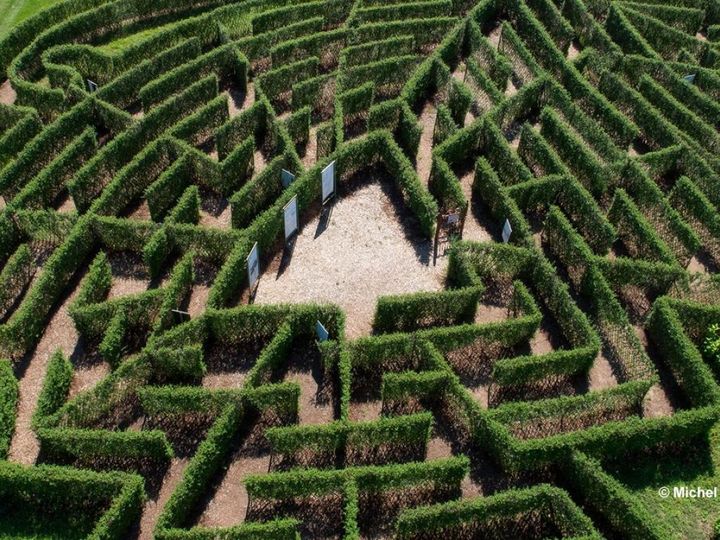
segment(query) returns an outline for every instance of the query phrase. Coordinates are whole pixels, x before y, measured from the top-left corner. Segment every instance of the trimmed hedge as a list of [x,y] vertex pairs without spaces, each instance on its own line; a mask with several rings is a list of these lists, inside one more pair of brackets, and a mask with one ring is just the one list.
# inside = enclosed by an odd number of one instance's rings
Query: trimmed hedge
[[0,399],[0,431],[0,459],[6,460],[15,426],[16,410],[18,402],[19,393],[17,380],[16,380],[10,363],[6,360],[0,360]]
[[46,519],[50,516],[66,519],[71,515],[82,518],[76,522],[80,527],[74,532],[95,540],[119,540],[126,538],[131,527],[140,517],[145,498],[142,478],[136,475],[115,472],[103,473],[47,465],[24,467],[8,462],[0,462],[0,500],[12,517],[17,508],[36,519]]
[[579,452],[572,452],[570,459],[565,462],[568,466],[564,475],[573,488],[579,491],[587,502],[595,511],[599,511],[610,523],[616,531],[621,531],[624,537],[633,540],[666,538],[666,533],[643,505],[616,480],[602,470],[598,462]]
[[22,244],[12,255],[7,261],[0,272],[0,318],[5,318],[9,313],[15,303],[22,292],[29,284],[36,272],[33,256],[30,249],[27,244]]
[[33,425],[36,430],[43,425],[45,419],[55,413],[66,401],[68,397],[73,378],[73,366],[69,359],[65,356],[61,350],[57,350],[51,357],[49,361],[43,385],[33,417]]
[[526,535],[541,534],[547,528],[562,531],[563,536],[590,539],[603,538],[594,527],[592,522],[563,490],[546,484],[542,484],[530,488],[509,490],[489,497],[483,497],[405,510],[399,517],[396,526],[398,539],[427,539],[442,536],[448,538],[465,538],[470,534],[480,537],[506,537],[516,534],[520,529]]
[[484,287],[478,286],[435,293],[417,293],[387,297],[381,297],[378,301],[372,329],[377,333],[406,332],[430,326],[443,325],[456,325],[473,322],[480,298],[484,291]]

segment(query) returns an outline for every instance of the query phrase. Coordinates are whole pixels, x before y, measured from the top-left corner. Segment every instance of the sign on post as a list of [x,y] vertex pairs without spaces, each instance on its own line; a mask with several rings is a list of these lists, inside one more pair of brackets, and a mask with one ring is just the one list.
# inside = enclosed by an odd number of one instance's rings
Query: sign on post
[[284,207],[284,221],[285,241],[287,242],[294,234],[298,232],[299,227],[298,212],[298,198],[296,194]]
[[322,323],[318,320],[316,323],[316,331],[317,337],[319,342],[324,342],[328,340],[329,338],[329,333]]
[[189,321],[191,318],[190,313],[188,312],[177,309],[173,309],[172,312],[174,315],[176,322],[180,324]]
[[253,246],[250,253],[247,258],[247,264],[248,280],[250,289],[252,292],[255,288],[259,279],[259,254],[257,242]]
[[453,226],[458,224],[460,220],[460,214],[458,213],[452,213],[447,216],[447,226]]
[[88,89],[90,93],[94,93],[97,92],[98,88],[99,88],[97,84],[93,81],[89,79],[86,80]]
[[512,232],[512,228],[510,223],[508,219],[506,219],[503,229],[502,234],[502,238],[504,243],[508,243],[510,239]]
[[281,174],[281,179],[283,188],[286,188],[290,186],[295,179],[295,175],[289,171],[282,169]]
[[690,84],[693,84],[696,77],[696,75],[694,72],[693,74],[689,74],[684,76],[683,79],[686,82]]
[[335,161],[333,161],[321,172],[322,186],[322,204],[326,204],[335,194],[336,189],[335,168]]

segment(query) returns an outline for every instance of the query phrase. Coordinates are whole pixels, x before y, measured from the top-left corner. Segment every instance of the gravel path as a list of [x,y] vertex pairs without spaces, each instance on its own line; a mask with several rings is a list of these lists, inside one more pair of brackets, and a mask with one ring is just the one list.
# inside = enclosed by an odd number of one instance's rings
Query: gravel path
[[431,253],[431,242],[420,237],[408,235],[408,219],[401,216],[379,183],[362,186],[351,195],[338,201],[334,206],[326,229],[322,231],[320,217],[305,226],[297,238],[290,262],[284,269],[280,268],[281,253],[261,277],[255,300],[257,304],[319,302],[338,304],[347,314],[347,337],[354,338],[370,333],[377,299],[381,296],[422,291],[438,291],[443,289],[446,258],[440,259],[435,267],[427,263]]

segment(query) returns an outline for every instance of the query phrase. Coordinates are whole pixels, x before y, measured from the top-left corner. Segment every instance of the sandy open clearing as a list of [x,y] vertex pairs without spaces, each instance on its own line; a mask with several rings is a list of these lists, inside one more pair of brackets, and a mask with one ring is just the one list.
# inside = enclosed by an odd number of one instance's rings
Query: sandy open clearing
[[445,259],[440,259],[437,266],[428,265],[432,242],[421,237],[403,210],[394,205],[382,185],[375,183],[363,186],[347,197],[341,199],[334,205],[326,227],[323,231],[320,216],[307,224],[297,237],[289,264],[284,269],[280,268],[281,253],[261,277],[255,300],[257,304],[318,302],[338,304],[347,313],[347,336],[353,338],[370,333],[377,299],[381,296],[422,291],[438,291],[443,289]]

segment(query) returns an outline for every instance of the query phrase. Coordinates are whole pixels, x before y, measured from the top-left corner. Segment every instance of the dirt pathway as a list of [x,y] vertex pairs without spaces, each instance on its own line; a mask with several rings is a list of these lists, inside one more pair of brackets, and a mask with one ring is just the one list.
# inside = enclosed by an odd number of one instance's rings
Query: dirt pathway
[[317,159],[317,126],[311,126],[309,130],[308,142],[306,143],[304,155],[302,157],[302,162],[305,169],[309,169],[316,163]]
[[15,103],[17,96],[15,91],[12,87],[9,80],[6,80],[0,87],[0,103],[6,105],[12,105]]
[[425,186],[428,185],[431,173],[432,165],[432,158],[433,138],[435,125],[437,114],[437,110],[433,102],[428,101],[424,106],[420,116],[419,121],[422,127],[422,132],[416,158],[416,168],[418,175]]
[[486,209],[473,197],[472,188],[475,173],[473,169],[460,178],[461,187],[466,199],[470,205],[466,217],[463,233],[463,239],[478,242],[490,242],[494,239],[491,230],[491,224],[492,220],[488,214]]
[[227,527],[241,524],[245,520],[249,498],[245,484],[244,479],[251,475],[267,474],[270,462],[270,456],[266,454],[259,456],[246,455],[243,451],[230,465],[222,481],[200,517],[198,525],[202,527]]
[[248,82],[247,87],[247,91],[243,92],[233,88],[227,89],[229,116],[232,118],[251,107],[255,102],[255,94],[253,82]]
[[140,540],[152,540],[154,537],[153,533],[159,516],[168,500],[179,484],[182,479],[185,470],[189,462],[189,459],[178,459],[176,458],[172,460],[163,480],[158,496],[147,501],[144,507],[139,526],[139,533],[137,537]]
[[11,442],[9,454],[9,460],[28,465],[36,461],[39,450],[39,445],[31,426],[32,415],[36,407],[38,398],[41,392],[49,361],[52,355],[59,349],[69,358],[78,344],[79,336],[67,310],[79,292],[78,284],[74,282],[76,286],[70,295],[65,297],[60,305],[53,313],[36,348],[21,363],[19,367],[19,400],[15,432]]

